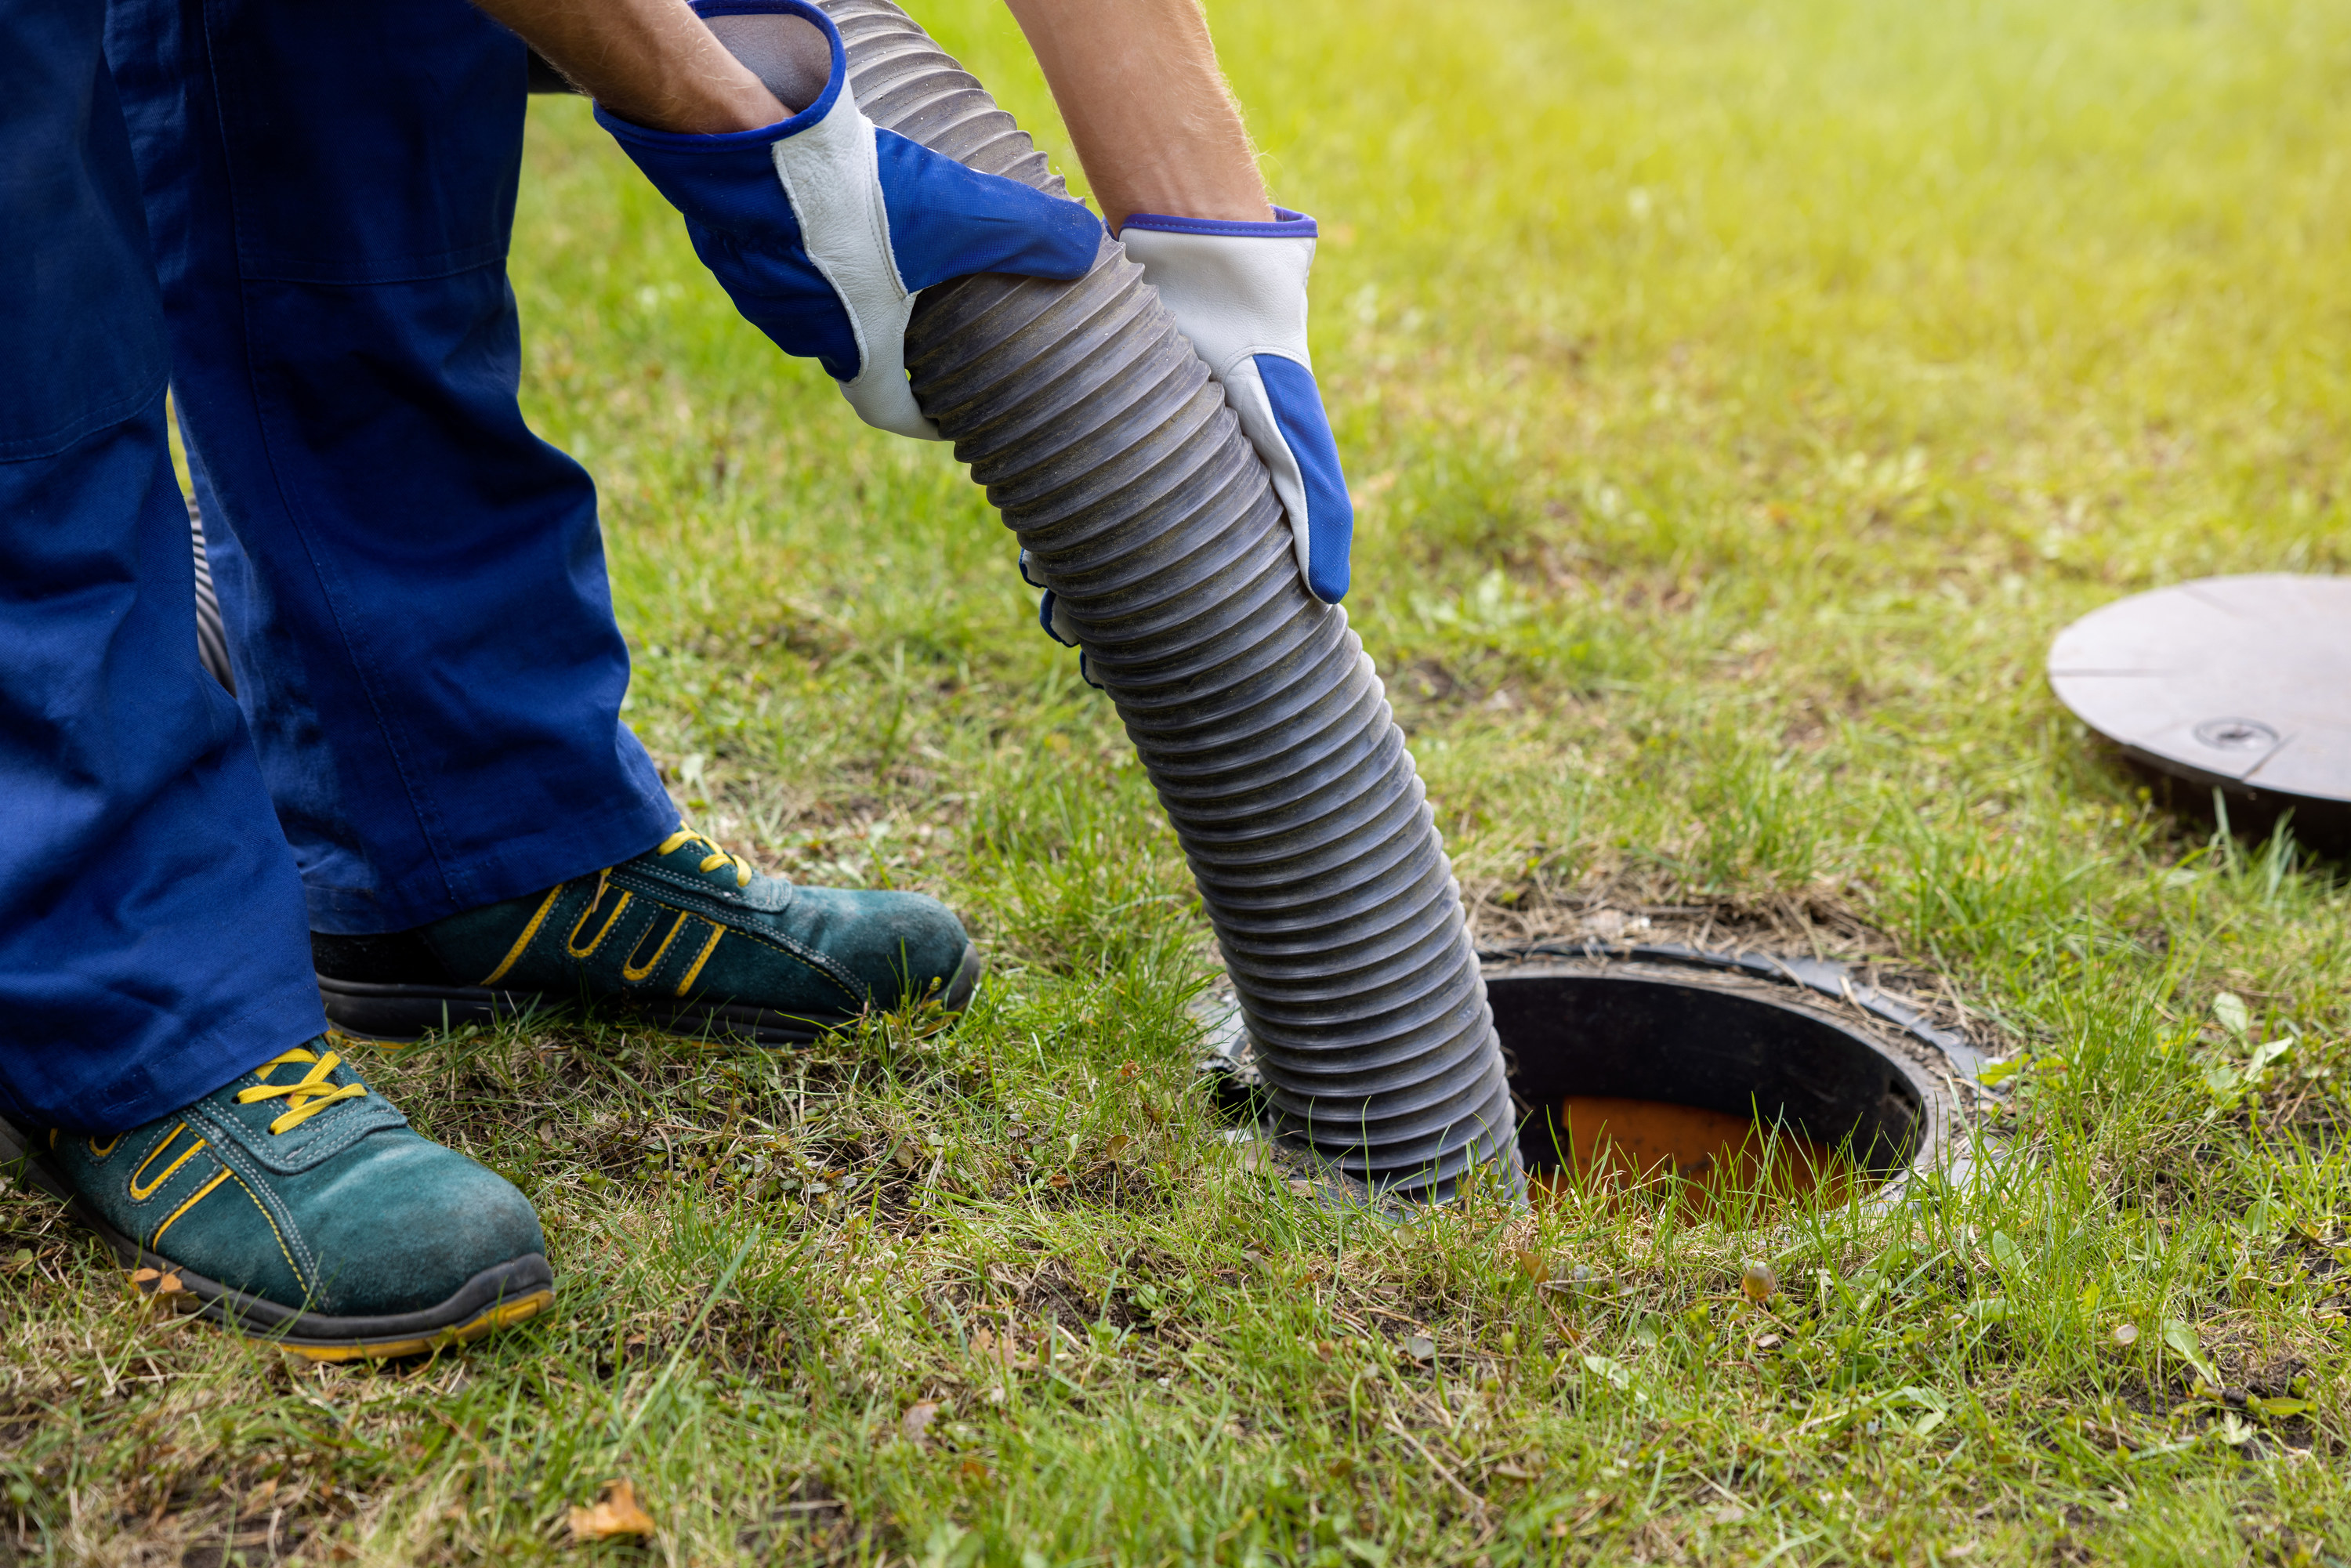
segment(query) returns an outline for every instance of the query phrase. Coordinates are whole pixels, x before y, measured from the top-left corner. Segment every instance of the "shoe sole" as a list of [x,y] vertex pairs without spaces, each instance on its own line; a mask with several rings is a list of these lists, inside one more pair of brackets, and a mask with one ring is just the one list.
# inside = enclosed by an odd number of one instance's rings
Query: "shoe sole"
[[313,1362],[342,1362],[411,1356],[469,1342],[537,1316],[553,1304],[555,1281],[546,1258],[536,1253],[484,1270],[435,1306],[400,1315],[340,1317],[290,1309],[212,1280],[131,1240],[89,1207],[8,1122],[0,1121],[0,1171],[15,1175],[64,1203],[69,1215],[107,1244],[141,1293],[155,1296],[167,1278],[177,1280],[175,1294],[195,1301],[192,1314]]
[[[543,992],[461,987],[383,984],[337,979],[322,975],[317,977],[328,1018],[340,1032],[360,1039],[387,1043],[411,1043],[431,1032],[549,1012],[580,1003]],[[854,1025],[865,1014],[846,1012],[802,1015],[731,1004],[591,999],[583,1005],[589,1012],[653,1024],[664,1032],[696,1037],[723,1033],[769,1047],[802,1046]],[[961,1014],[976,992],[984,966],[976,946],[967,943],[962,960],[937,1000],[946,1013]]]

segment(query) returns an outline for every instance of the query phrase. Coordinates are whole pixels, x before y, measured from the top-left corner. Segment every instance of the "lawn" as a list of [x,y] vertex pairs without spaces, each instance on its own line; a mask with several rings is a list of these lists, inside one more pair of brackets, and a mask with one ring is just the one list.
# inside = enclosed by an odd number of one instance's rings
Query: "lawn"
[[[697,1046],[559,1020],[367,1057],[366,1068],[423,1128],[507,1173],[539,1206],[562,1286],[554,1315],[459,1354],[374,1368],[317,1369],[129,1301],[104,1254],[36,1196],[0,1195],[0,1563],[602,1561],[914,1563],[2351,1562],[2346,1232],[2351,1226],[2351,879],[2336,865],[2168,811],[2051,698],[2041,659],[2057,628],[2118,595],[2215,572],[2351,570],[2351,11],[2314,0],[1573,1],[1427,8],[1389,0],[1221,0],[1211,16],[1280,199],[1322,218],[1314,347],[1360,510],[1352,620],[1387,678],[1485,937],[1573,933],[1668,905],[1800,950],[1886,960],[1960,1002],[1984,1051],[2016,1062],[1986,1124],[2008,1152],[1976,1182],[1726,1230],[1646,1198],[1438,1214],[1403,1227],[1312,1203],[1226,1139],[1195,1077],[1186,1003],[1209,976],[1207,937],[1181,855],[1108,705],[1037,629],[1009,537],[945,451],[864,432],[815,368],[781,361],[698,268],[674,219],[573,99],[535,101],[515,261],[531,419],[596,473],[635,679],[630,712],[683,805],[726,844],[801,881],[928,888],[965,911],[992,964],[980,1004],[953,1033],[903,1019],[798,1054]],[[936,0],[917,13],[1076,173],[1018,31],[989,0]],[[577,1546],[567,1519],[625,1478],[657,1532]],[[1739,1289],[1749,1259],[1782,1282],[1761,1311]]]

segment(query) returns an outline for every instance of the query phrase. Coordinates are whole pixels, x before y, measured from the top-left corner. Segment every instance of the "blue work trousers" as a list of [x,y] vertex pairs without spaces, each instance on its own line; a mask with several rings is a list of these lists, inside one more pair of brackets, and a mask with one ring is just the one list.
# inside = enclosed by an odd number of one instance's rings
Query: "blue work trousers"
[[[109,1130],[175,1108],[321,1027],[305,933],[393,931],[538,888],[644,851],[675,824],[654,769],[618,717],[628,660],[611,617],[591,482],[519,417],[517,315],[504,273],[526,100],[522,46],[460,0],[94,0],[0,8],[0,1106],[23,1122]],[[208,528],[240,694],[233,705],[195,663],[185,522],[162,441],[162,387],[169,377]]]
[[629,661],[612,616],[592,483],[578,465],[528,431],[518,409],[519,319],[505,270],[522,147],[528,60],[523,44],[463,0],[111,0],[108,47],[140,168],[171,332],[174,396],[207,528],[241,701],[305,885],[312,929],[350,935],[394,931],[540,888],[643,852],[677,824],[653,765],[619,717]]
[[324,1022],[308,959],[301,888],[236,706],[196,662],[188,523],[164,436],[167,330],[122,115],[102,51],[103,0],[0,5],[0,1109],[22,1126],[125,1127],[179,1105],[319,1030]]

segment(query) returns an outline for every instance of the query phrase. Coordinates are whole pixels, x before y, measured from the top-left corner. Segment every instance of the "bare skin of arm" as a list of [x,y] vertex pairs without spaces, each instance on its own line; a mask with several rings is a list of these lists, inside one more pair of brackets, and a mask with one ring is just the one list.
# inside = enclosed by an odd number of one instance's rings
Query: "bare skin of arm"
[[1103,216],[1114,233],[1138,211],[1207,219],[1264,221],[1272,216],[1267,193],[1238,109],[1217,65],[1199,0],[1008,0],[1046,76]]
[[637,124],[665,131],[712,134],[762,128],[786,119],[790,110],[725,47],[683,0],[477,0],[480,8],[531,44],[571,81],[611,113]]
[[[1272,214],[1241,117],[1217,62],[1198,0],[1008,0],[1044,70],[1102,212],[1114,232],[1132,213],[1262,221]],[[826,78],[827,55],[817,29],[801,26],[798,58],[763,61],[763,72],[783,89],[782,101],[679,0],[477,0],[482,8],[525,39],[609,111],[640,125],[679,132],[720,133],[770,126],[813,99]]]

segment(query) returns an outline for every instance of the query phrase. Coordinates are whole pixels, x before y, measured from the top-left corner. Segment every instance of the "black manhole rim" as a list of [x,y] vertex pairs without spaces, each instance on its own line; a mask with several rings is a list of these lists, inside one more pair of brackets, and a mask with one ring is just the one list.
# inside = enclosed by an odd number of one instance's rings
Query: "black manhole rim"
[[1486,978],[1521,1123],[1520,1151],[1531,1174],[1558,1166],[1549,1111],[1569,1093],[1656,1102],[1752,1118],[1761,1128],[1784,1125],[1825,1145],[1846,1148],[1880,1192],[1908,1176],[1944,1166],[1953,1141],[1955,1092],[1929,1063],[1894,1047],[1881,1028],[1799,988],[1724,968],[1706,968],[1617,957],[1526,960],[1488,969]]
[[[1931,1173],[1956,1182],[1977,1155],[1972,1122],[1981,1092],[1974,1082],[1985,1058],[1959,1033],[1938,1026],[1908,1002],[1859,978],[1849,966],[1815,958],[1657,945],[1615,946],[1589,941],[1479,949],[1521,1124],[1521,1152],[1533,1168],[1552,1163],[1535,1141],[1544,1137],[1546,1106],[1566,1093],[1619,1094],[1777,1119],[1834,1145],[1853,1131],[1823,1117],[1817,1103],[1797,1103],[1765,1074],[1719,1083],[1711,1093],[1641,1092],[1621,1077],[1597,1080],[1587,1072],[1570,1089],[1558,1074],[1574,1069],[1571,1041],[1542,1039],[1530,1028],[1526,1009],[1544,992],[1601,985],[1672,1009],[1760,1009],[1779,1019],[1778,1040],[1811,1040],[1813,1059],[1844,1057],[1857,1098],[1902,1100],[1910,1111],[1909,1135],[1877,1139],[1877,1158],[1864,1162],[1879,1180],[1864,1201],[1890,1202],[1913,1178]],[[1245,1029],[1221,987],[1203,1000],[1206,1053],[1201,1063],[1207,1085],[1230,1120],[1256,1124],[1261,1105]],[[1332,1173],[1301,1166],[1299,1173],[1332,1185]]]

